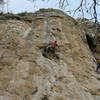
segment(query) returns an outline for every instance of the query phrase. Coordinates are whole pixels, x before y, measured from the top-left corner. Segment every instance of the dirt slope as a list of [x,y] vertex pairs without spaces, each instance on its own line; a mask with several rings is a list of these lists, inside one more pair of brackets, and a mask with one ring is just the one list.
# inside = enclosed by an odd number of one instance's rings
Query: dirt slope
[[[100,100],[100,75],[99,75],[94,71],[96,66],[95,60],[86,42],[85,44],[82,38],[83,34],[76,21],[72,18],[63,13],[62,11],[50,9],[46,9],[48,10],[41,10],[35,13],[34,22],[30,23],[24,21],[12,20],[0,21],[0,100]],[[40,49],[40,47],[54,40],[57,40],[60,45],[64,46],[60,47],[57,53],[59,55],[60,59],[52,58],[48,59],[42,55],[42,49]]]

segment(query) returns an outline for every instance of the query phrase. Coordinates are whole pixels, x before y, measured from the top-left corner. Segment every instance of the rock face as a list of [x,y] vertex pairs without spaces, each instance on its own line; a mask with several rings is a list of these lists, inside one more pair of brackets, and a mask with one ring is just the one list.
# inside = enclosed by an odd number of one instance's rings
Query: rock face
[[[100,24],[95,24],[95,23],[90,21],[87,19],[79,19],[81,18],[77,19],[76,20],[80,27],[82,32],[84,32],[82,33],[86,35],[83,36],[83,40],[85,41],[87,38],[87,41],[91,50],[93,54],[96,59],[100,59]],[[86,36],[86,39],[85,38]]]
[[[83,35],[80,29],[75,20],[62,12],[62,11],[50,9],[46,9],[48,10],[41,10],[35,13],[35,15],[33,23],[23,22],[25,21],[11,20],[1,21],[0,26],[0,100],[100,100],[100,76],[94,71],[96,66],[95,60],[87,44],[83,41],[82,37]],[[47,58],[42,55],[42,48],[40,48],[41,46],[55,40],[57,40],[60,45],[62,45],[57,52],[58,56],[59,54],[59,60],[54,57],[50,58],[52,59]]]

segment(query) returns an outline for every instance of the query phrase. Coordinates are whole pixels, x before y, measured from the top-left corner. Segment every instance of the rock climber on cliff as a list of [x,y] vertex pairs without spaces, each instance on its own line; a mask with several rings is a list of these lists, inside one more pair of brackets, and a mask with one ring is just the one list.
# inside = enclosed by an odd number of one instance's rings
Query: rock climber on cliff
[[57,47],[59,47],[59,46],[57,42],[58,41],[56,41],[49,43],[49,44],[46,49],[47,49],[47,52],[49,52],[49,51],[55,54]]
[[58,41],[54,41],[50,43],[45,46],[42,53],[43,55],[44,56],[48,58],[51,57],[51,54],[54,58],[55,56],[58,60],[59,58],[59,57],[57,53],[57,48],[58,50],[59,44],[56,42]]
[[97,59],[97,64],[96,73],[100,67],[100,59]]

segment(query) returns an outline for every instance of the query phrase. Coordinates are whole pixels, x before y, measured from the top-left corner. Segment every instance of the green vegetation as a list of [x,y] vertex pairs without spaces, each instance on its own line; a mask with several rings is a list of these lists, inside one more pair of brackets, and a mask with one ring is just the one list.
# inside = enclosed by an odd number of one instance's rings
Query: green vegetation
[[33,14],[34,13],[23,12],[22,13],[18,13],[17,15],[22,16],[32,16]]
[[32,22],[33,14],[33,13],[22,12],[22,13],[15,14],[9,13],[5,13],[7,14],[0,13],[0,20],[20,20]]

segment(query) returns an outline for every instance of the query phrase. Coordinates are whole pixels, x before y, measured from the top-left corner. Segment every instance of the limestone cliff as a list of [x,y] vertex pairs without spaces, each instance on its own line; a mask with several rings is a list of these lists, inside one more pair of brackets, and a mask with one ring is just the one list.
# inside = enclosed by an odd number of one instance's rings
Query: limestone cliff
[[[84,43],[83,38],[83,34],[79,26],[75,20],[64,13],[62,11],[50,9],[45,9],[47,10],[42,10],[38,11],[34,14],[34,18],[32,23],[26,21],[14,20],[1,20],[0,23],[0,100],[100,100],[100,76],[95,71],[96,63],[87,43]],[[50,59],[47,58],[42,55],[42,50],[40,47],[54,40],[57,40],[60,45],[62,45],[57,52],[58,56],[59,54],[59,59],[54,58]]]
[[[81,19],[80,18],[76,19],[76,20],[80,27],[82,32],[84,33],[87,39],[87,41],[91,50],[93,54],[96,59],[100,59],[100,24],[99,23],[95,24],[95,23],[90,21],[87,19]],[[85,42],[84,38],[83,36],[83,39]]]

